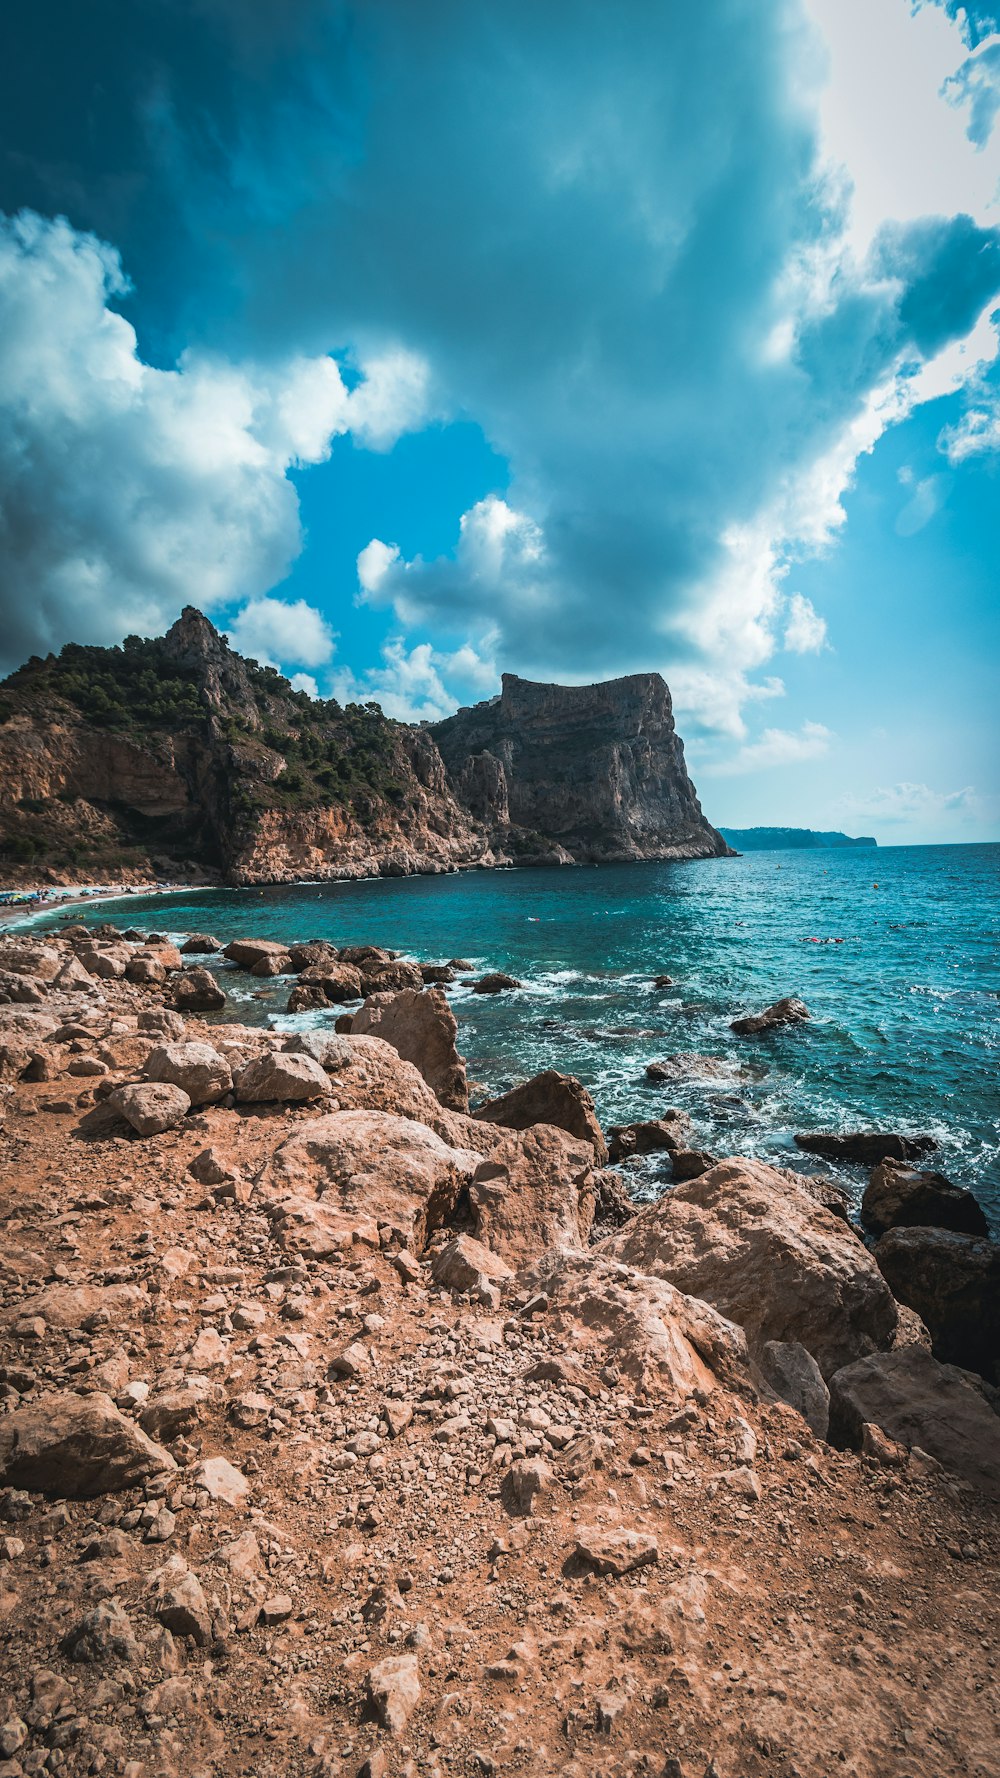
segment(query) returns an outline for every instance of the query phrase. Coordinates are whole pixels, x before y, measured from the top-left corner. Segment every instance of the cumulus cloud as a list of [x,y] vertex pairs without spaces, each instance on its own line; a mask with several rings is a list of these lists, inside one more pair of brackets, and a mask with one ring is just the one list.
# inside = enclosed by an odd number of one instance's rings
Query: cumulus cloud
[[768,768],[799,764],[821,757],[827,753],[834,738],[832,731],[820,723],[806,721],[797,732],[767,727],[759,739],[745,746],[733,758],[700,766],[701,775],[722,776],[739,775]]
[[436,721],[451,713],[460,702],[499,691],[499,672],[489,653],[493,639],[486,637],[479,653],[469,643],[452,652],[438,651],[426,642],[408,648],[404,639],[396,636],[383,645],[381,664],[360,675],[345,669],[331,675],[330,694],[343,703],[376,700],[390,717],[407,722]]
[[783,642],[785,650],[801,654],[821,651],[826,641],[827,631],[826,620],[816,612],[811,602],[803,595],[796,593],[789,599]]
[[251,652],[309,666],[329,659],[329,634],[320,614],[264,596],[282,578],[301,547],[297,497],[287,471],[326,458],[333,437],[355,428],[358,442],[380,448],[426,413],[427,376],[412,352],[376,357],[350,390],[331,357],[295,354],[277,363],[235,366],[212,354],[187,352],[173,370],[142,362],[133,326],[112,306],[129,292],[119,257],[111,247],[58,221],[27,213],[0,221],[0,576],[7,593],[0,666],[9,670],[31,652],[57,648],[66,640],[115,642],[130,630],[149,634],[167,625],[190,598],[210,610],[250,595],[232,633]]
[[228,628],[229,642],[241,653],[269,665],[321,666],[331,659],[335,644],[334,634],[322,614],[302,599],[290,603],[273,597],[262,597],[248,602]]

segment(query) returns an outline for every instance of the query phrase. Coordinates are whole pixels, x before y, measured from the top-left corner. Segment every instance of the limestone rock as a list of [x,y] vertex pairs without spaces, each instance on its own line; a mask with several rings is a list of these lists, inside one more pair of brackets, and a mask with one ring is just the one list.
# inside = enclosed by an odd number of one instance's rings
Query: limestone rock
[[486,1150],[469,1185],[469,1199],[475,1222],[475,1236],[515,1268],[536,1259],[548,1246],[579,1248],[586,1244],[596,1204],[598,1175],[593,1146],[549,1125],[537,1125],[523,1132],[505,1132],[469,1119],[464,1121],[470,1142],[479,1131]]
[[221,941],[209,934],[190,934],[180,947],[182,954],[209,954],[217,952],[222,949]]
[[396,1738],[401,1738],[421,1696],[418,1660],[414,1653],[387,1657],[372,1667],[367,1676],[367,1694],[369,1710],[381,1725]]
[[450,1241],[435,1255],[431,1269],[435,1281],[453,1290],[467,1294],[491,1294],[492,1287],[505,1282],[513,1276],[511,1268],[501,1259],[481,1243],[464,1234],[460,1234]]
[[221,1009],[226,1003],[226,994],[213,974],[205,968],[184,969],[174,979],[171,990],[174,1009],[183,1012],[208,1011]]
[[494,971],[486,974],[471,986],[474,993],[491,995],[520,988],[523,984],[515,978],[503,972]]
[[425,1125],[378,1111],[341,1111],[311,1121],[278,1148],[261,1179],[262,1188],[279,1200],[285,1192],[304,1198],[319,1198],[320,1208],[348,1242],[357,1226],[386,1225],[399,1234],[402,1244],[419,1251],[431,1233],[450,1216],[462,1187],[471,1179],[480,1157],[450,1146]]
[[191,1099],[180,1087],[169,1083],[146,1082],[123,1086],[114,1090],[106,1100],[110,1109],[125,1119],[140,1136],[151,1136],[180,1126],[191,1107]]
[[201,1583],[180,1556],[172,1558],[158,1574],[154,1614],[158,1621],[174,1635],[189,1638],[202,1647],[211,1640],[211,1612]]
[[287,948],[279,942],[260,939],[234,939],[223,948],[223,955],[241,968],[255,973],[258,966],[264,964],[267,973],[281,973],[281,967],[270,967],[275,964],[289,969],[291,961]]
[[876,1248],[875,1258],[896,1297],[917,1313],[930,1331],[935,1355],[939,1360],[973,1369],[994,1380],[1000,1360],[1000,1243],[939,1228],[915,1228],[897,1227],[883,1235]]
[[62,1650],[70,1660],[80,1663],[101,1663],[113,1660],[130,1665],[140,1658],[141,1650],[128,1616],[118,1599],[102,1601],[66,1632],[61,1641]]
[[769,1340],[800,1342],[813,1356],[825,1376],[856,1358],[889,1345],[896,1325],[895,1303],[874,1261],[851,1231],[787,1178],[759,1162],[729,1159],[642,1209],[624,1229],[602,1241],[598,1250],[673,1283],[682,1291],[710,1302],[724,1315],[742,1326],[755,1347]]
[[859,1444],[865,1422],[875,1423],[890,1439],[928,1453],[948,1469],[961,1475],[990,1499],[1000,1499],[1000,1417],[986,1401],[972,1376],[956,1367],[942,1364],[920,1347],[913,1345],[891,1353],[871,1355],[840,1370],[830,1380],[832,1428],[839,1439]]
[[410,988],[391,995],[377,995],[368,999],[353,1019],[352,1034],[376,1036],[389,1043],[403,1059],[413,1063],[444,1106],[462,1113],[468,1109],[468,1088],[465,1064],[457,1049],[457,1023],[442,989],[432,987],[420,991]]
[[211,1500],[234,1506],[242,1504],[250,1492],[250,1484],[241,1471],[221,1455],[201,1460],[189,1474],[192,1486],[205,1492]]
[[576,1561],[602,1575],[619,1578],[640,1568],[657,1564],[659,1560],[659,1548],[656,1540],[651,1534],[623,1527],[580,1526],[573,1551]]
[[830,1398],[828,1387],[815,1360],[805,1347],[796,1342],[766,1341],[756,1355],[761,1374],[777,1396],[801,1414],[818,1438],[826,1440],[829,1430]]
[[608,1160],[608,1151],[591,1096],[577,1079],[550,1069],[542,1072],[503,1095],[480,1106],[474,1114],[477,1120],[516,1130],[525,1130],[537,1125],[548,1125],[565,1130],[568,1134],[591,1144],[601,1166]]
[[191,1041],[172,1044],[153,1049],[147,1061],[146,1076],[149,1081],[167,1082],[181,1088],[188,1096],[193,1105],[215,1104],[233,1088],[232,1074],[228,1062],[208,1043]]
[[865,1228],[876,1237],[895,1227],[931,1227],[976,1236],[987,1236],[988,1225],[980,1205],[969,1190],[956,1187],[940,1173],[918,1170],[901,1163],[883,1161],[873,1169],[862,1200],[860,1218]]
[[634,1157],[662,1151],[676,1151],[682,1149],[691,1130],[691,1120],[685,1112],[670,1110],[658,1119],[611,1127],[608,1132],[609,1144],[609,1158],[612,1164]]
[[775,1002],[760,1014],[740,1017],[732,1021],[730,1028],[736,1034],[741,1036],[766,1034],[774,1030],[804,1022],[810,1018],[809,1010],[802,1001],[793,997],[785,997]]
[[118,1411],[109,1396],[96,1392],[85,1397],[53,1391],[0,1420],[0,1477],[8,1485],[26,1488],[57,1497],[86,1498],[131,1487],[151,1476],[176,1468],[173,1457]]
[[329,1092],[330,1082],[323,1068],[311,1056],[270,1051],[250,1062],[238,1072],[234,1086],[238,1102],[300,1102],[315,1099]]
[[894,1160],[906,1163],[918,1160],[923,1154],[933,1151],[938,1144],[929,1136],[908,1137],[894,1132],[867,1132],[843,1133],[825,1132],[797,1133],[794,1138],[797,1146],[806,1152],[821,1154],[827,1158],[843,1162],[855,1162],[873,1167],[886,1160]]

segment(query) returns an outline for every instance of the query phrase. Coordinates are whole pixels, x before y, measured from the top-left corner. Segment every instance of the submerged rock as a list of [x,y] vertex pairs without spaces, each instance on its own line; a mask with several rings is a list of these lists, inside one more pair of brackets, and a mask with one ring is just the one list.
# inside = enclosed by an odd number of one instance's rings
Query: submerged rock
[[808,1009],[801,1000],[793,997],[785,997],[774,1003],[760,1014],[740,1017],[731,1022],[730,1028],[737,1035],[760,1035],[786,1026],[795,1025],[806,1021],[811,1017]]
[[857,1162],[873,1167],[884,1160],[913,1161],[936,1148],[936,1141],[929,1136],[908,1137],[894,1132],[853,1132],[847,1133],[814,1132],[794,1134],[795,1143],[802,1151],[820,1154],[827,1158],[845,1162]]

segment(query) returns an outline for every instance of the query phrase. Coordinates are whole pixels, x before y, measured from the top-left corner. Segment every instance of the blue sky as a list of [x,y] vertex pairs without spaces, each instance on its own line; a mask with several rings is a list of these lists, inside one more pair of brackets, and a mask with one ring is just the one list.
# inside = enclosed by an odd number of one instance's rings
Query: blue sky
[[647,0],[255,0],[42,0],[5,18],[0,83],[0,540],[5,670],[62,642],[161,632],[185,602],[200,604],[239,646],[326,696],[378,698],[393,715],[421,720],[496,692],[500,670],[576,682],[655,667],[667,676],[705,809],[720,824],[788,823],[874,832],[882,843],[1000,837],[997,651],[1000,248],[1000,19],[994,6],[886,0],[703,0],[695,9]]

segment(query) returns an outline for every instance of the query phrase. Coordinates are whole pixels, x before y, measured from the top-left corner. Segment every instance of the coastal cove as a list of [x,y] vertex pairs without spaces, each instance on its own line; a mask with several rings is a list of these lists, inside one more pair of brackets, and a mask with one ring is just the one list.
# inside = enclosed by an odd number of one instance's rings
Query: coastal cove
[[[932,1135],[939,1145],[934,1165],[979,1197],[994,1227],[1000,1227],[1000,1110],[996,1082],[1000,997],[998,966],[1000,845],[754,853],[738,859],[461,873],[442,877],[202,890],[147,898],[137,895],[72,910],[72,918],[96,926],[107,920],[175,934],[209,930],[219,938],[327,939],[337,946],[375,943],[428,962],[463,956],[480,968],[506,970],[524,984],[510,995],[478,996],[460,982],[448,989],[471,1079],[491,1095],[548,1066],[575,1075],[591,1090],[603,1125],[656,1116],[668,1104],[690,1112],[698,1144],[719,1155],[742,1154],[808,1170],[816,1164],[794,1147],[794,1132],[877,1128]],[[333,1024],[337,1012],[284,1014],[292,979],[256,980],[215,961],[225,974],[230,1018],[294,1029]],[[729,1029],[731,1019],[790,993],[805,1000],[811,1021],[763,1039],[737,1039]],[[649,1061],[680,1053],[726,1058],[735,1065],[728,1077],[651,1086],[643,1076]],[[659,1194],[670,1175],[655,1155],[636,1165],[629,1182],[639,1196]],[[838,1172],[856,1202],[865,1182],[861,1168]],[[49,911],[26,922],[33,930],[57,926],[66,915]],[[654,992],[652,977],[670,974],[675,986]]]

